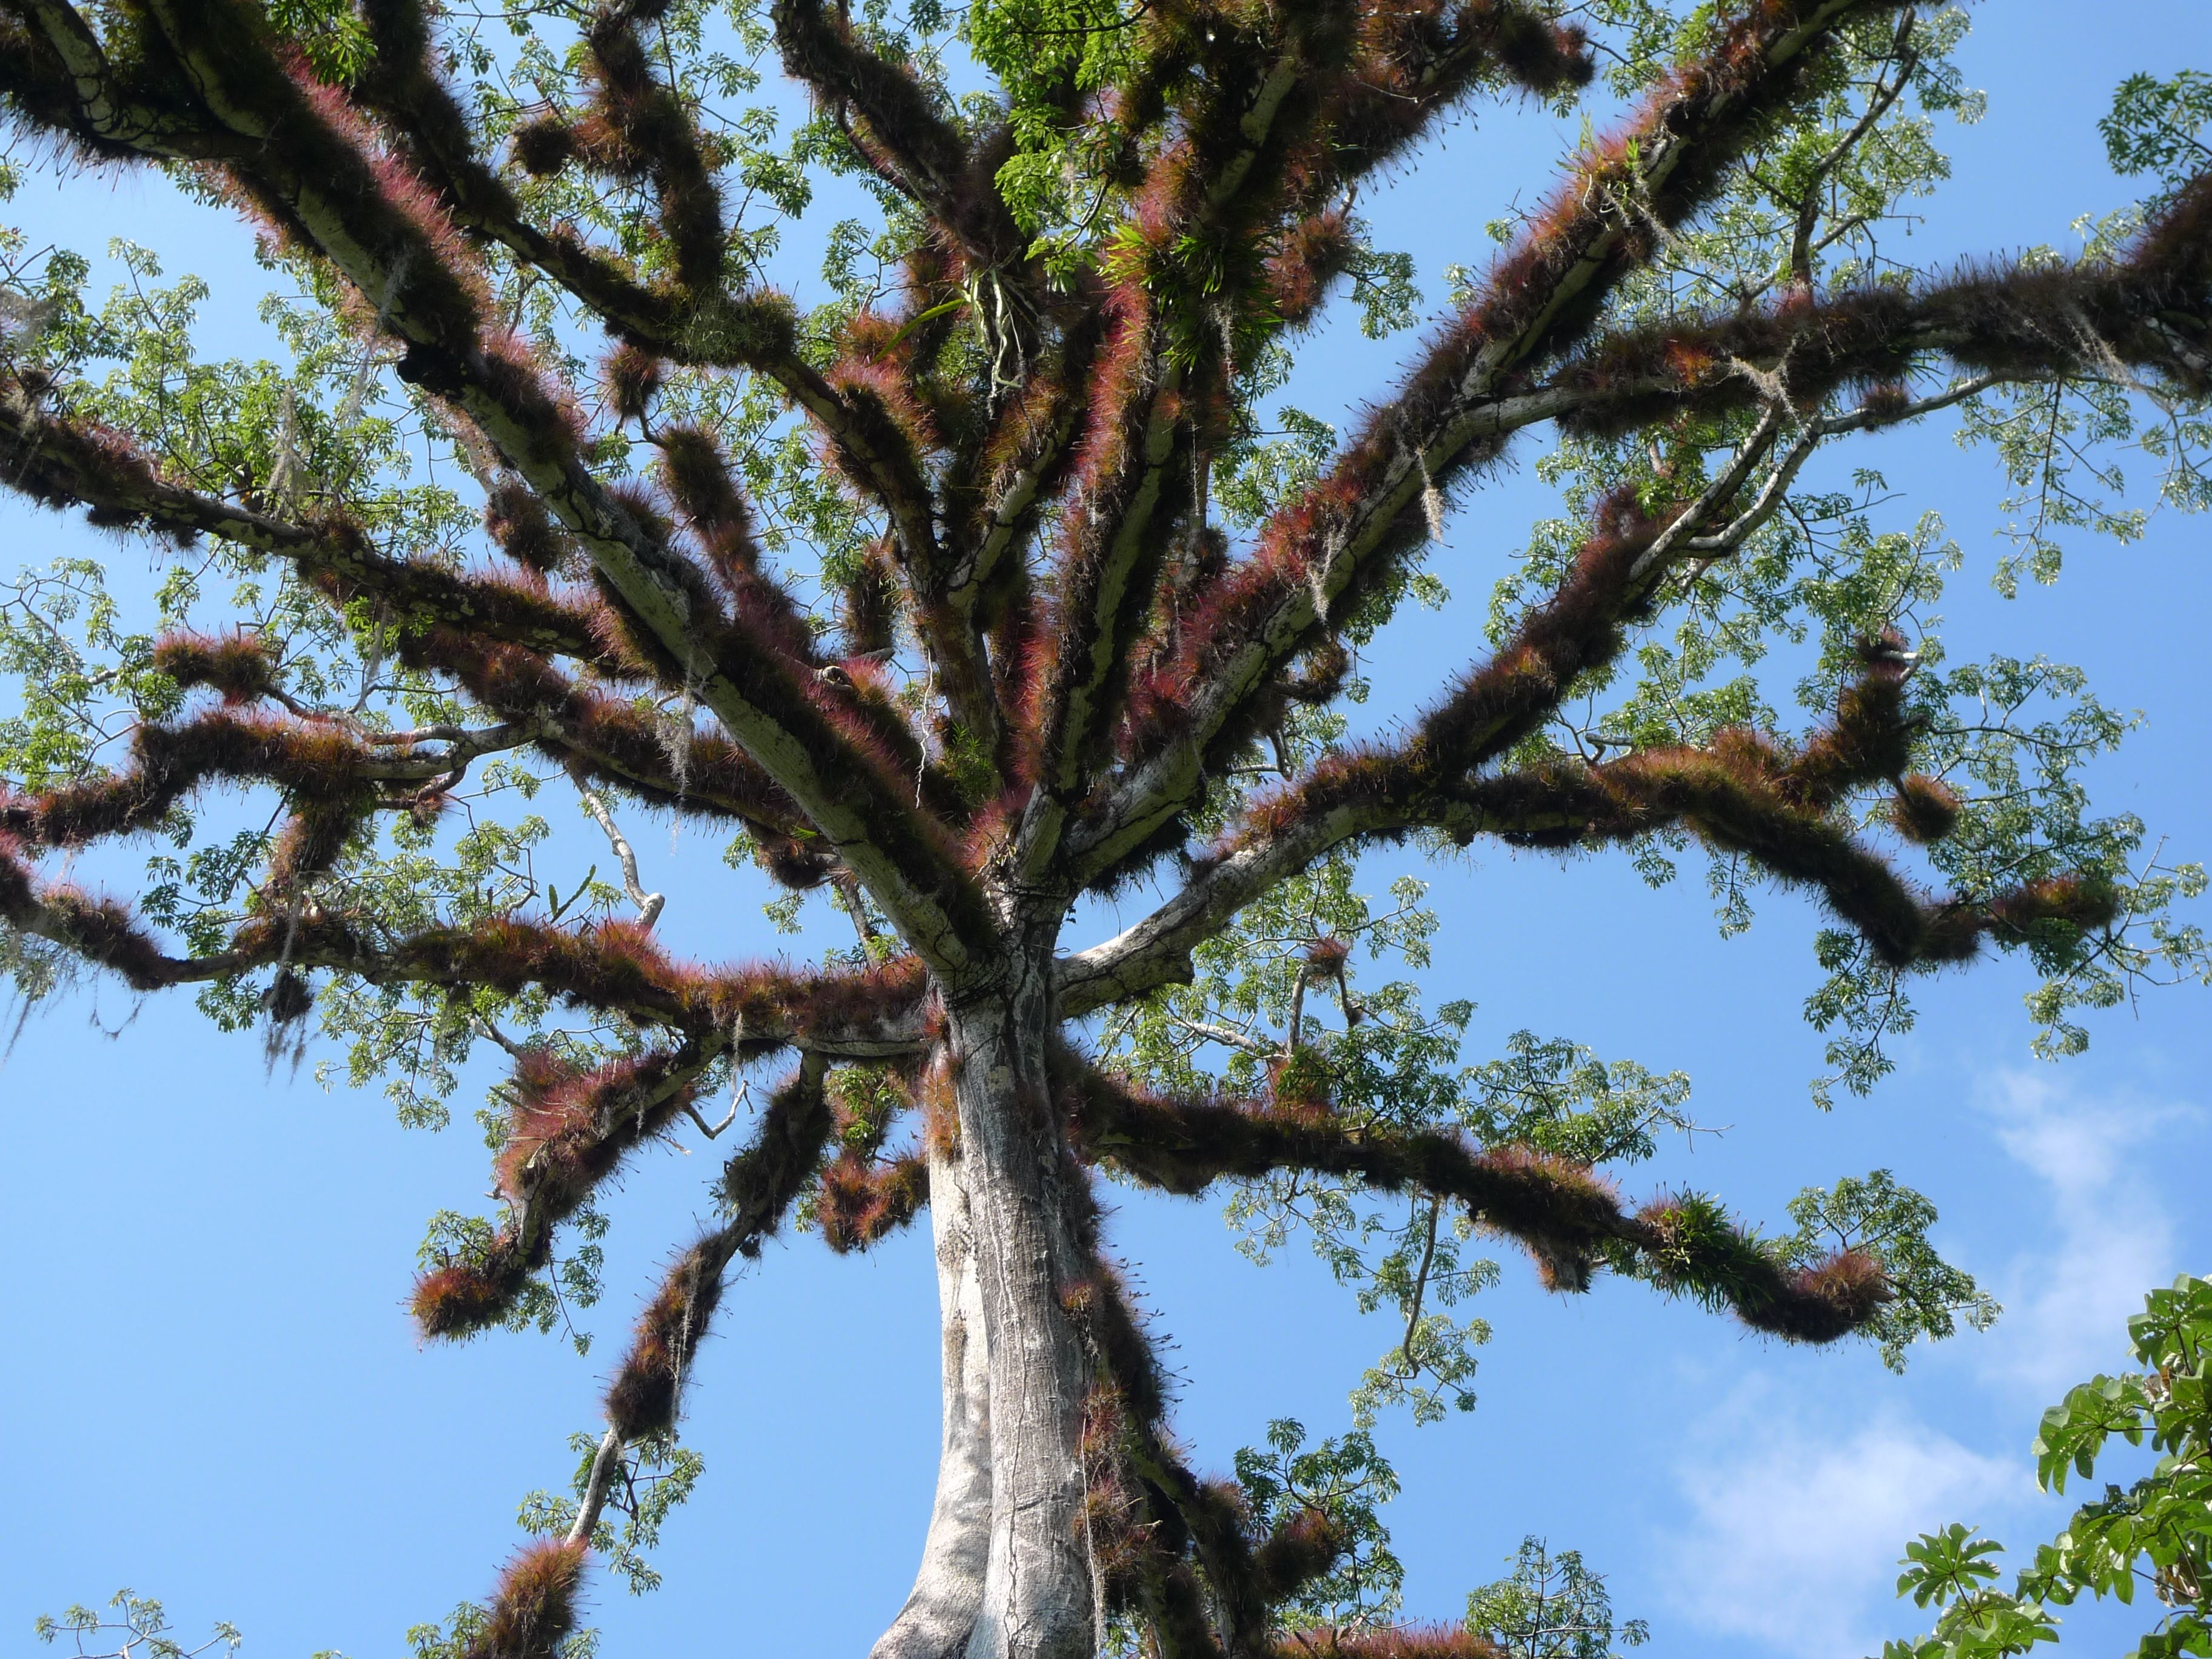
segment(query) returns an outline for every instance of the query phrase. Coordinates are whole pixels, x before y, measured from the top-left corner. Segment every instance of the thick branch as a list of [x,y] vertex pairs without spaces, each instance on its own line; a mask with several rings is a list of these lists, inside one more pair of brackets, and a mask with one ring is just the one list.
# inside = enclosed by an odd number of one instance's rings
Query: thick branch
[[486,987],[511,995],[534,988],[580,1009],[620,1016],[709,1042],[719,1033],[751,1054],[786,1045],[855,1060],[911,1057],[926,1046],[922,974],[910,957],[873,969],[835,974],[801,972],[775,966],[710,970],[670,959],[641,927],[622,922],[568,930],[509,918],[428,930],[386,944],[375,941],[310,902],[298,916],[257,916],[240,925],[224,951],[204,957],[172,957],[126,908],[64,884],[41,884],[6,845],[0,845],[0,918],[20,932],[60,945],[143,991],[228,978],[275,965],[298,971],[323,969],[381,985],[423,985],[461,991]]
[[702,1237],[671,1268],[658,1294],[641,1315],[630,1347],[605,1400],[611,1431],[630,1442],[673,1429],[679,1413],[681,1389],[721,1292],[724,1272],[732,1257],[757,1258],[764,1241],[775,1231],[823,1157],[834,1122],[823,1087],[827,1070],[820,1057],[810,1055],[772,1094],[753,1140],[728,1161],[718,1194],[728,1222]]
[[1709,58],[1679,73],[1628,129],[1586,160],[1518,248],[1499,263],[1480,299],[1433,349],[1398,397],[1377,412],[1326,479],[1269,521],[1258,553],[1214,583],[1181,652],[1153,672],[1157,684],[1132,702],[1152,724],[1136,738],[1136,766],[1105,808],[1070,842],[1086,870],[1103,870],[1152,838],[1196,796],[1206,760],[1223,742],[1243,739],[1237,716],[1336,614],[1427,536],[1424,496],[1501,449],[1495,403],[1534,362],[1573,344],[1621,280],[1650,257],[1656,236],[1692,213],[1772,112],[1798,94],[1801,70],[1838,21],[1877,8],[1876,0],[1802,0],[1761,9],[1730,28]]
[[661,807],[737,820],[758,835],[782,842],[811,836],[811,826],[796,804],[756,762],[718,732],[699,732],[680,716],[663,720],[629,702],[578,684],[537,654],[521,647],[488,646],[458,629],[441,629],[400,641],[402,660],[451,673],[475,699],[514,723],[528,727],[540,748],[557,762]]
[[722,271],[725,237],[717,186],[707,170],[692,115],[653,74],[629,7],[605,7],[587,32],[600,96],[581,138],[562,127],[561,141],[618,173],[643,170],[659,193],[662,228],[675,252],[678,288],[645,288],[610,257],[588,251],[567,229],[549,235],[529,223],[507,184],[477,155],[466,122],[430,61],[428,27],[418,0],[376,0],[367,11],[378,55],[355,91],[401,139],[410,159],[441,191],[457,223],[496,241],[554,278],[636,346],[686,362],[750,368],[772,378],[820,424],[857,483],[886,507],[919,562],[929,559],[933,543],[927,485],[913,448],[861,389],[838,386],[802,361],[790,302],[771,293],[732,294]]
[[1632,1216],[1609,1188],[1583,1167],[1516,1147],[1478,1149],[1456,1133],[1382,1133],[1277,1111],[1260,1103],[1176,1099],[1144,1091],[1087,1067],[1066,1078],[1061,1100],[1087,1155],[1112,1161],[1146,1182],[1177,1193],[1197,1193],[1219,1178],[1253,1179],[1283,1170],[1354,1176],[1380,1191],[1414,1190],[1461,1201],[1478,1222],[1525,1245],[1553,1289],[1583,1291],[1601,1263],[1626,1267],[1671,1291],[1729,1307],[1751,1327],[1795,1340],[1826,1342],[1863,1327],[1891,1296],[1886,1278],[1870,1259],[1846,1251],[1812,1267],[1790,1268],[1752,1236],[1716,1223],[1717,1212],[1708,1200],[1663,1198]]
[[613,595],[729,731],[799,804],[918,951],[951,978],[987,965],[988,921],[950,844],[940,843],[866,751],[826,716],[836,700],[796,681],[784,665],[702,614],[702,601],[683,562],[600,485],[582,460],[570,417],[528,362],[487,332],[490,320],[471,272],[457,267],[428,205],[393,194],[357,135],[343,128],[318,90],[301,88],[274,58],[258,14],[232,3],[186,7],[157,0],[149,7],[163,40],[216,118],[252,148],[230,167],[240,186],[374,301],[386,325],[410,343],[400,372],[459,406],[583,545]]
[[936,225],[951,238],[974,270],[989,272],[1020,263],[1026,241],[995,186],[993,175],[1007,154],[1002,137],[971,149],[923,86],[903,67],[886,60],[865,44],[842,10],[834,15],[817,0],[782,0],[772,9],[776,37],[785,70],[808,87],[822,104],[857,115],[863,126],[854,137],[864,157],[888,182],[921,205]]
[[597,607],[550,596],[539,586],[456,573],[379,553],[362,529],[341,515],[303,522],[230,503],[166,481],[135,441],[109,428],[52,411],[43,405],[43,390],[18,370],[0,371],[0,441],[9,459],[0,481],[49,507],[85,507],[95,524],[110,528],[144,527],[184,539],[204,533],[285,559],[337,602],[374,600],[398,627],[441,625],[582,662],[616,678],[635,678],[643,666],[616,648]]
[[[1226,926],[1240,908],[1334,848],[1436,830],[1464,844],[1480,834],[1522,845],[1559,847],[1629,842],[1680,824],[1720,850],[1745,854],[1771,877],[1816,890],[1893,965],[1955,962],[1973,955],[1986,935],[2016,940],[2045,921],[2091,929],[2109,921],[2112,896],[2096,884],[2064,877],[1998,894],[1936,899],[1916,890],[1885,859],[1856,839],[1834,810],[1849,791],[1888,779],[1907,795],[1925,781],[1905,775],[1913,731],[1901,702],[1905,661],[1892,641],[1869,646],[1868,672],[1840,697],[1836,720],[1791,753],[1752,731],[1723,730],[1707,748],[1651,749],[1596,766],[1563,758],[1536,769],[1471,779],[1466,771],[1495,754],[1521,727],[1513,697],[1532,675],[1525,651],[1504,653],[1401,746],[1348,750],[1327,757],[1302,781],[1257,803],[1237,832],[1203,862],[1182,891],[1116,938],[1059,961],[1054,986],[1066,1018],[1188,978],[1192,950]],[[1916,833],[1940,837],[1949,818]],[[1554,694],[1540,683],[1537,702]]]
[[617,1058],[586,1070],[567,1064],[543,1048],[523,1049],[510,1082],[508,1131],[495,1163],[495,1191],[507,1205],[506,1221],[486,1245],[459,1253],[417,1279],[410,1303],[414,1316],[425,1336],[465,1339],[509,1316],[534,1273],[549,1262],[556,1231],[637,1148],[660,1133],[689,1101],[699,1074],[728,1047],[726,1035],[714,1042],[685,1043],[672,1050]]

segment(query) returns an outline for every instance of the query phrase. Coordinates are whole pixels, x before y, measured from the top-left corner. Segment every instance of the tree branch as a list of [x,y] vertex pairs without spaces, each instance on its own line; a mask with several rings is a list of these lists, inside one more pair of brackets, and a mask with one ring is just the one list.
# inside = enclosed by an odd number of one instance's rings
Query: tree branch
[[1316,639],[1328,619],[1426,537],[1425,495],[1502,451],[1496,403],[1532,365],[1579,339],[1619,282],[1649,258],[1656,234],[1688,217],[1771,111],[1802,95],[1799,70],[1838,21],[1882,7],[1873,0],[1802,0],[1759,10],[1730,27],[1708,58],[1680,72],[1622,133],[1586,158],[1521,245],[1500,262],[1480,300],[1433,348],[1399,396],[1380,409],[1322,483],[1269,520],[1257,552],[1213,583],[1181,650],[1153,672],[1152,687],[1132,694],[1143,724],[1133,739],[1133,766],[1105,805],[1070,837],[1070,849],[1085,872],[1102,872],[1153,840],[1194,799],[1209,757],[1243,738],[1237,720],[1289,660]]
[[665,903],[665,895],[658,892],[647,893],[642,888],[635,852],[620,830],[607,806],[597,792],[580,784],[579,795],[584,806],[602,829],[619,861],[625,891],[639,912],[639,925],[649,933]]
[[1743,854],[1775,878],[1814,889],[1893,965],[1955,962],[1973,955],[1985,934],[2016,941],[2046,920],[2087,930],[2110,920],[2112,896],[2095,883],[2064,877],[2000,893],[1936,900],[1916,890],[1838,822],[1833,809],[1850,790],[1889,779],[1904,791],[1926,781],[1905,777],[1911,733],[1900,694],[1907,661],[1893,641],[1870,643],[1866,672],[1840,698],[1835,720],[1790,754],[1753,731],[1718,732],[1709,747],[1651,749],[1595,766],[1563,757],[1539,767],[1476,779],[1466,773],[1497,754],[1557,702],[1557,665],[1532,664],[1527,639],[1470,678],[1459,696],[1425,719],[1404,744],[1334,753],[1297,783],[1260,801],[1176,895],[1115,939],[1058,960],[1054,983],[1061,1017],[1069,1018],[1189,977],[1191,951],[1225,927],[1242,907],[1333,848],[1436,830],[1464,844],[1479,834],[1547,848],[1626,842],[1679,823],[1723,851]]
[[101,528],[143,527],[183,539],[206,534],[287,560],[334,600],[374,599],[402,626],[441,625],[583,662],[618,679],[639,677],[645,665],[611,647],[596,608],[549,596],[539,586],[461,575],[437,567],[391,557],[376,550],[363,531],[341,514],[311,523],[289,520],[195,492],[161,478],[152,461],[131,439],[96,423],[75,420],[42,407],[44,394],[17,369],[0,369],[0,440],[9,459],[0,482],[49,507],[83,506]]
[[991,178],[1008,152],[1001,132],[971,148],[910,72],[867,47],[843,15],[833,16],[816,0],[778,0],[771,13],[784,68],[826,106],[858,113],[865,130],[851,136],[862,157],[886,180],[918,204],[957,245],[968,265],[975,271],[1009,270],[1021,263],[1026,241]]
[[1752,1236],[1711,1221],[1718,1213],[1707,1200],[1663,1198],[1631,1216],[1607,1187],[1582,1166],[1516,1147],[1476,1149],[1458,1133],[1431,1130],[1406,1135],[1364,1131],[1277,1111],[1262,1103],[1185,1100],[1146,1091],[1089,1067],[1064,1070],[1060,1101],[1085,1156],[1110,1161],[1150,1185],[1192,1194],[1222,1178],[1251,1180],[1283,1169],[1351,1176],[1379,1190],[1423,1192],[1462,1202],[1479,1224],[1516,1240],[1532,1253],[1550,1289],[1584,1291],[1601,1264],[1631,1269],[1669,1291],[1729,1307],[1750,1327],[1795,1341],[1826,1342],[1863,1327],[1891,1297],[1886,1277],[1869,1258],[1844,1251],[1814,1267],[1788,1269]]
[[672,959],[635,924],[609,922],[582,929],[564,929],[507,918],[428,929],[381,945],[311,902],[298,915],[256,915],[237,926],[225,950],[204,957],[170,957],[125,908],[64,884],[40,884],[11,849],[0,844],[0,918],[19,932],[62,945],[143,991],[229,978],[276,964],[298,971],[324,969],[376,984],[489,988],[510,995],[534,988],[575,1006],[681,1033],[701,1042],[739,1042],[749,1054],[786,1046],[863,1060],[914,1056],[926,1048],[922,973],[912,957],[866,969],[812,973],[769,966],[708,970]]
[[379,305],[380,319],[408,344],[401,374],[459,406],[580,544],[638,631],[794,800],[933,968],[951,981],[992,969],[988,917],[952,845],[912,807],[836,719],[836,697],[793,676],[780,661],[705,611],[694,571],[607,493],[583,462],[570,416],[528,362],[495,337],[472,272],[456,266],[422,204],[393,198],[355,134],[333,123],[328,105],[295,82],[274,56],[259,14],[229,0],[185,8],[173,0],[149,0],[161,38],[211,112],[252,149],[228,166],[240,187]]

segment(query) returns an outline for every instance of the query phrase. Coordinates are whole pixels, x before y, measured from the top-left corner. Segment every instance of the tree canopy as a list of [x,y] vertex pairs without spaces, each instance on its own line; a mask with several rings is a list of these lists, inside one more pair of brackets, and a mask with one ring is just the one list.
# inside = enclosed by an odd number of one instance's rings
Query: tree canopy
[[[207,288],[118,242],[129,281],[102,301],[81,253],[0,240],[0,427],[11,489],[165,552],[143,615],[90,559],[33,565],[0,602],[14,699],[0,725],[0,951],[29,1001],[94,972],[146,994],[190,986],[215,1021],[388,1090],[407,1121],[442,1127],[465,1061],[488,1044],[512,1064],[483,1113],[498,1207],[433,1218],[410,1308],[427,1338],[562,1328],[600,1296],[601,1188],[653,1142],[740,1137],[617,1364],[572,1487],[525,1504],[538,1542],[417,1651],[492,1659],[562,1650],[587,1561],[648,1588],[648,1550],[701,1472],[678,1437],[686,1380],[736,1267],[786,1228],[856,1252],[929,1214],[945,1327],[943,1465],[915,1589],[877,1655],[1577,1655],[1637,1640],[1577,1555],[1537,1540],[1452,1629],[1401,1626],[1372,1424],[1468,1406],[1487,1240],[1511,1241],[1562,1293],[1613,1273],[1787,1341],[1873,1340],[1890,1364],[1994,1305],[1929,1243],[1935,1206],[1881,1169],[1806,1190],[1771,1235],[1692,1190],[1624,1199],[1619,1180],[1689,1119],[1686,1079],[1532,1032],[1469,1062],[1464,998],[1429,1004],[1418,979],[1437,925],[1412,866],[1477,845],[1628,858],[1655,884],[1701,860],[1727,930],[1770,883],[1825,907],[1808,1018],[1831,1037],[1820,1101],[1878,1082],[1923,976],[1994,954],[2027,961],[2039,1051],[2079,1050],[2087,1012],[2212,966],[2181,906],[2205,881],[2081,782],[2130,725],[2059,662],[1947,656],[1935,607],[1962,558],[1937,520],[1883,530],[1883,481],[1843,461],[1853,435],[1942,417],[1986,449],[2016,491],[2002,585],[2055,578],[2066,532],[2136,535],[2153,505],[2202,508],[2212,359],[2212,101],[2201,75],[2128,82],[2104,125],[2114,165],[2148,181],[2142,207],[2089,228],[2086,249],[1917,270],[1897,234],[1945,170],[1938,128],[1978,111],[1954,64],[1964,12],[1875,0],[1470,0],[878,4],[630,0],[465,9],[413,0],[0,0],[0,95],[40,167],[157,167],[257,237],[283,361],[202,357]],[[1301,1237],[1404,1334],[1356,1382],[1352,1435],[1315,1442],[1285,1421],[1224,1480],[1188,1466],[1157,1347],[1101,1233],[1099,1182],[1226,1196],[1241,1247],[1261,1259]],[[1358,209],[1465,111],[1520,100],[1591,117],[1541,202],[1498,222],[1424,330],[1412,260],[1376,244]],[[1463,579],[1435,550],[1487,480],[1536,442],[1565,513],[1510,538],[1480,653],[1387,726],[1366,705],[1392,617]],[[1355,412],[1299,409],[1293,344],[1345,301],[1371,337],[1415,331],[1401,375]],[[670,907],[756,939],[826,904],[853,936],[817,966],[760,953],[690,963],[661,940]],[[728,836],[726,891],[653,892],[625,826],[656,816]],[[818,192],[851,202],[801,295],[768,280]],[[93,848],[134,892],[95,894],[67,867]]]

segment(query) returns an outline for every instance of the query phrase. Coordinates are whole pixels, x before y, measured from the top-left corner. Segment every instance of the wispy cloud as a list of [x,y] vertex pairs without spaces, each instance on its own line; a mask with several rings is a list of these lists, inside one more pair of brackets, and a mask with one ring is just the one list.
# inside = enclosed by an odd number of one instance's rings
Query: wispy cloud
[[2140,1174],[2143,1142],[2187,1109],[2081,1097],[2050,1077],[2027,1073],[2000,1073],[1984,1090],[1984,1105],[2007,1152],[2048,1184],[2053,1236],[2011,1262],[1996,1286],[2007,1307],[2006,1317],[1978,1351],[1989,1375],[2053,1400],[2073,1382],[2124,1362],[2125,1319],[2140,1309],[2145,1291],[2171,1275],[2175,1249],[2172,1221]]
[[1984,1515],[2026,1492],[2029,1477],[2016,1463],[1972,1452],[1956,1441],[1893,1413],[1840,1434],[1830,1425],[1778,1413],[1771,1385],[1754,1382],[1707,1424],[1704,1455],[1682,1466],[1681,1487],[1692,1522],[1674,1543],[1671,1579],[1677,1612],[1705,1632],[1744,1638],[1802,1659],[1857,1659],[1902,1630],[1894,1618],[1884,1621],[1902,1542],[1962,1516]]
[[[1857,1659],[1913,1624],[1892,1596],[1897,1556],[1910,1538],[1957,1519],[1988,1526],[2002,1537],[2036,1498],[2017,1431],[2006,1436],[2003,1455],[1985,1455],[1852,1385],[1806,1401],[1756,1377],[1699,1424],[1677,1476],[1687,1522],[1668,1548],[1674,1612],[1696,1630],[1798,1659]],[[2021,1430],[2069,1384],[2125,1363],[2125,1317],[2139,1310],[2145,1291],[2176,1272],[2177,1225],[2142,1172],[2146,1146],[2192,1109],[2078,1093],[2058,1078],[2012,1072],[1990,1079],[1979,1103],[1997,1144],[2044,1187],[2008,1231],[2025,1246],[1987,1277],[2008,1309],[1994,1333],[1972,1340],[1968,1370],[2002,1393],[2008,1425]]]

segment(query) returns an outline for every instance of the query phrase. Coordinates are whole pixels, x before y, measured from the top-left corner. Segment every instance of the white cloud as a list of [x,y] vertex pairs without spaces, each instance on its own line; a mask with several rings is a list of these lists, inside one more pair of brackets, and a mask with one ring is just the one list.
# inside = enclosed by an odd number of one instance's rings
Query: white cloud
[[1844,1435],[1784,1416],[1778,1418],[1771,1385],[1754,1382],[1706,1423],[1703,1455],[1680,1466],[1680,1486],[1693,1519],[1672,1545],[1669,1581],[1677,1611],[1705,1632],[1747,1638],[1801,1659],[1850,1659],[1879,1650],[1885,1637],[1905,1633],[1892,1598],[1897,1559],[1905,1541],[1955,1519],[1984,1520],[2027,1493],[2032,1483],[2018,1463],[1981,1455],[1893,1413]]
[[2070,1384],[2125,1362],[2125,1318],[2140,1309],[2146,1291],[2171,1276],[2175,1250],[2172,1222],[2141,1180],[2128,1177],[2145,1137],[2173,1119],[2179,1109],[2083,1100],[2041,1075],[2001,1073],[1985,1091],[1984,1103],[2004,1150],[2049,1184],[2055,1233],[2050,1246],[2016,1258],[1996,1288],[2007,1309],[2004,1319],[1978,1350],[1989,1372],[2051,1402]]
[[[1998,1537],[2035,1495],[2018,1434],[2008,1436],[2005,1456],[1985,1455],[1883,1403],[1848,1430],[1842,1414],[1875,1397],[1850,1389],[1811,1412],[1785,1401],[1773,1379],[1756,1377],[1700,1424],[1676,1478],[1688,1514],[1668,1550],[1671,1596],[1683,1620],[1707,1635],[1735,1637],[1795,1659],[1857,1659],[1913,1626],[1912,1609],[1893,1599],[1895,1565],[1905,1541],[1954,1520],[1989,1527]],[[1991,1078],[1981,1102],[1998,1145],[2045,1186],[2048,1208],[2031,1200],[2012,1236],[2033,1241],[1990,1279],[2007,1310],[1994,1333],[1972,1340],[1972,1368],[2029,1407],[2048,1405],[2074,1382],[2125,1363],[2125,1320],[2176,1267],[2176,1225],[2142,1176],[2145,1143],[2191,1109],[2080,1096],[2044,1074],[2016,1072]]]

